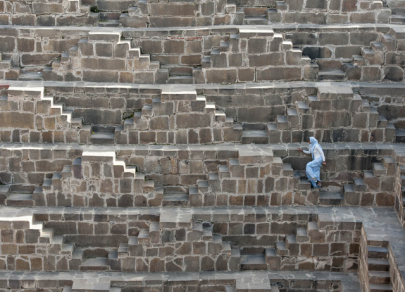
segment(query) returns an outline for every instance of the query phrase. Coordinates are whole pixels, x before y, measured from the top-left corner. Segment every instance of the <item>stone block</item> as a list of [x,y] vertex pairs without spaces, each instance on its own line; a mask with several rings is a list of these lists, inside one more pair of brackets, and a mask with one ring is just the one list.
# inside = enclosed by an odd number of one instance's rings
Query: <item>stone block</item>
[[64,13],[64,10],[62,4],[56,3],[49,3],[33,2],[32,4],[33,12],[36,14],[43,14],[60,13]]
[[165,40],[163,44],[164,49],[164,53],[173,54],[180,54],[184,53],[184,50],[185,44],[183,40]]
[[277,66],[284,65],[284,53],[282,52],[275,52],[271,53],[259,54],[249,55],[249,66],[253,66],[257,67],[262,66]]
[[175,3],[150,3],[148,6],[150,15],[153,16],[176,16],[180,17],[185,16],[194,16],[196,11],[198,10],[198,5],[193,3],[189,3],[183,2],[184,3],[179,3],[173,2]]
[[287,80],[291,81],[296,80],[301,80],[301,68],[299,67],[276,67],[274,68],[260,69],[259,67],[257,70],[256,77],[257,81],[274,80]]
[[237,78],[237,70],[235,69],[217,69],[212,68],[208,69],[204,69],[206,70],[206,79],[207,83],[224,83],[228,84],[231,83],[231,84],[236,82]]

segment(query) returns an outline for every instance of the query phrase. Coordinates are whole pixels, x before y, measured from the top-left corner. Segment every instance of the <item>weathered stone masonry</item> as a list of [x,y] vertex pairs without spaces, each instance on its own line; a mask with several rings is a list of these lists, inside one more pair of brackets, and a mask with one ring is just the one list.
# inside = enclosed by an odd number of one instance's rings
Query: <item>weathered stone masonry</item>
[[[30,1],[0,1],[0,291],[115,292],[153,291],[160,292],[405,292],[404,253],[405,142],[404,77],[405,1],[333,0],[226,0],[188,0],[184,1],[130,0]],[[313,189],[306,177],[306,166],[312,157],[299,152],[298,147],[307,149],[310,136],[316,137],[325,152],[326,164],[321,169],[322,188]]]

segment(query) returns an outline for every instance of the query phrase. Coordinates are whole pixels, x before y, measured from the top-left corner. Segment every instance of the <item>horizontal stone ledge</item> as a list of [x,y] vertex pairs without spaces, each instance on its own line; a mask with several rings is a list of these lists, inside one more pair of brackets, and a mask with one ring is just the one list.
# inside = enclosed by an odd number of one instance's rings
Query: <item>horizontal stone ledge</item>
[[[129,218],[133,216],[159,216],[165,212],[176,214],[188,213],[194,216],[207,216],[211,218],[207,220],[217,221],[220,218],[236,216],[248,216],[256,214],[280,217],[284,215],[288,215],[287,221],[298,221],[311,215],[321,215],[337,222],[360,222],[370,216],[372,221],[390,220],[389,218],[397,218],[396,212],[393,207],[338,207],[300,206],[282,206],[278,207],[210,207],[200,208],[180,207],[176,208],[154,207],[127,207],[123,208],[119,207],[112,208],[94,207],[32,207],[28,208],[14,207],[2,207],[0,210],[0,221],[12,221],[21,218],[25,218],[24,220],[30,216],[35,215],[42,217],[47,214],[50,215],[56,214],[61,215],[66,215],[70,214],[79,217],[82,215],[92,215],[93,218],[103,214],[114,216],[118,215]],[[339,212],[335,214],[333,210],[338,210]],[[379,217],[385,220],[378,219]]]
[[0,281],[9,287],[25,288],[25,285],[30,285],[33,281],[36,287],[47,288],[51,290],[56,290],[61,287],[66,287],[70,282],[72,286],[77,280],[77,284],[92,286],[92,283],[104,283],[105,285],[99,285],[98,290],[105,286],[106,291],[114,291],[109,289],[109,285],[113,286],[117,285],[121,287],[125,287],[127,282],[128,287],[138,287],[150,285],[154,286],[161,285],[175,285],[179,283],[183,285],[189,284],[193,286],[200,285],[217,285],[222,286],[226,283],[235,285],[237,280],[248,283],[254,279],[256,282],[260,280],[266,281],[270,284],[280,282],[287,284],[291,281],[291,284],[297,286],[300,280],[304,282],[311,281],[328,283],[329,282],[341,282],[343,292],[356,292],[361,291],[358,277],[356,273],[326,272],[309,272],[279,271],[275,272],[263,271],[243,271],[230,273],[214,272],[172,273],[157,273],[105,272],[76,272],[72,271],[68,272],[8,272],[0,272]]
[[392,28],[401,38],[403,34],[403,26],[394,24],[344,24],[328,25],[306,24],[274,24],[272,25],[223,25],[192,27],[173,27],[151,28],[104,28],[88,26],[72,27],[73,26],[40,27],[30,26],[0,25],[0,35],[5,36],[19,36],[19,30],[23,32],[27,30],[39,36],[48,37],[76,35],[85,35],[91,32],[120,32],[125,37],[135,37],[148,36],[165,35],[172,36],[176,35],[187,36],[195,36],[203,34],[232,33],[238,33],[241,28],[246,31],[253,30],[265,31],[266,30],[272,30],[276,33],[281,32],[334,32],[374,31],[379,32],[387,32]]
[[[121,145],[97,146],[97,151],[105,151],[109,152],[114,151],[127,151],[143,153],[142,155],[161,156],[166,155],[165,152],[180,151],[239,151],[250,150],[250,145],[240,144],[234,144],[230,145],[224,144],[216,144],[212,145],[127,145]],[[394,151],[400,154],[405,151],[405,146],[401,143],[393,143],[389,144],[381,143],[320,143],[325,151],[351,151],[355,150],[359,152],[374,150],[381,153],[385,152],[386,154],[379,155],[389,155],[388,152]],[[0,143],[0,150],[55,150],[74,150],[80,152],[90,150],[94,150],[94,146],[90,145],[68,144],[44,144],[26,143],[22,144],[8,143]],[[274,156],[281,156],[275,151],[297,151],[297,147],[308,146],[308,143],[295,143],[291,144],[286,143],[282,144],[255,144],[255,152],[269,153],[269,150],[273,152]]]
[[168,90],[185,91],[196,90],[200,92],[202,90],[209,90],[213,92],[222,92],[241,90],[250,91],[259,93],[266,90],[290,89],[317,88],[323,86],[343,86],[352,87],[354,91],[358,90],[362,93],[367,94],[375,93],[376,94],[394,95],[403,96],[403,91],[405,88],[405,83],[399,82],[394,83],[382,82],[377,83],[363,82],[308,82],[300,81],[278,82],[248,83],[241,83],[228,85],[218,84],[179,84],[174,87],[172,84],[144,84],[122,83],[110,83],[86,82],[82,81],[74,82],[42,81],[29,81],[29,84],[25,81],[0,80],[0,86],[31,87],[29,88],[43,87],[47,90],[55,90],[63,92],[73,92],[76,90],[82,90],[91,89],[98,93],[107,92],[116,93],[123,92],[149,94],[159,94],[164,90]]

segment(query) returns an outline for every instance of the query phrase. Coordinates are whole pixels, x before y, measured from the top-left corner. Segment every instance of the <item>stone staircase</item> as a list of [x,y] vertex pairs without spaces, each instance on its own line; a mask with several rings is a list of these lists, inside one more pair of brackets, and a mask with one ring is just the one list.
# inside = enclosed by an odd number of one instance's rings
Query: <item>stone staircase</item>
[[[239,151],[238,158],[230,158],[216,165],[217,172],[212,165],[212,170],[191,175],[177,183],[165,182],[160,179],[156,183],[154,174],[145,174],[137,172],[135,166],[128,166],[124,159],[117,159],[115,151],[84,151],[81,156],[75,158],[71,163],[65,165],[62,170],[45,179],[41,186],[15,184],[3,185],[0,189],[0,201],[7,206],[31,207],[36,206],[109,206],[122,207],[145,206],[185,207],[232,206],[271,206],[285,204],[332,206],[386,206],[394,203],[395,160],[391,157],[384,157],[381,163],[377,162],[372,164],[372,170],[356,171],[352,183],[328,181],[327,177],[323,180],[324,186],[320,189],[312,189],[304,171],[294,171],[292,165],[271,153],[258,153],[247,151]],[[102,181],[94,180],[94,177],[102,173],[106,178]],[[89,189],[93,190],[91,196],[83,196]]]
[[307,3],[288,0],[283,1],[276,1],[274,9],[269,9],[268,14],[268,18],[271,23],[297,23],[328,24],[361,23],[389,23],[392,18],[391,15],[391,9],[383,6],[383,1],[347,1],[344,5],[340,5],[340,2],[333,3],[329,3],[325,1],[311,1]]
[[[305,50],[303,54],[308,54],[312,58],[311,62],[317,75],[317,80],[329,80],[333,81],[356,80],[368,82],[373,81],[380,81],[384,80],[397,81],[402,81],[404,77],[403,70],[399,68],[396,59],[391,57],[392,52],[396,51],[398,41],[403,37],[396,32],[397,28],[393,28],[387,33],[381,35],[379,41],[371,41],[369,47],[363,46],[352,46],[342,47],[336,50],[333,59],[330,54],[326,54],[321,50],[313,51],[310,46]],[[323,47],[313,47],[320,49]]]
[[[383,202],[390,199],[384,195],[378,195],[379,192],[384,192],[387,196],[395,190],[392,184],[395,168],[395,163],[393,157],[384,157],[382,163],[372,163],[372,170],[364,170],[362,176],[353,178],[353,183],[338,185],[331,182],[323,181],[323,187],[315,190],[318,194],[319,198],[319,204],[325,206],[338,206],[349,205],[353,206],[358,205],[384,204]],[[306,177],[305,171],[295,171],[294,176],[299,180],[298,185],[298,189],[305,190],[310,190],[311,186]],[[290,164],[283,164],[283,171],[287,173],[294,172]],[[391,201],[394,199],[391,196]]]
[[[233,118],[227,117],[224,111],[216,108],[215,103],[207,101],[205,96],[197,94],[195,90],[184,91],[170,90],[163,90],[159,97],[152,99],[152,104],[145,104],[140,111],[134,113],[134,117],[126,119],[124,123],[123,130],[128,131],[136,130],[141,131],[155,131],[174,130],[172,135],[162,137],[159,132],[157,136],[152,132],[140,132],[134,141],[140,141],[133,144],[162,143],[170,143],[185,144],[189,143],[193,144],[198,143],[204,144],[209,143],[216,143],[224,141],[232,141],[239,142],[242,132],[238,124],[235,124]],[[188,133],[183,130],[188,128],[199,129],[194,135]],[[214,132],[224,132],[224,135],[219,135]],[[188,118],[193,117],[193,119]]]
[[[318,132],[324,141],[337,142],[342,142],[346,139],[353,139],[355,136],[357,140],[365,139],[368,141],[395,141],[396,137],[396,131],[394,125],[388,122],[386,118],[378,113],[377,109],[371,106],[367,100],[362,100],[361,96],[352,92],[348,89],[336,87],[332,90],[329,88],[320,86],[317,91],[317,95],[309,95],[300,101],[296,101],[295,108],[287,108],[286,115],[278,115],[275,122],[267,124],[267,133],[270,143],[281,143],[302,142],[307,141],[312,132],[321,127],[325,129]],[[369,131],[369,135],[360,137],[359,127],[365,128],[368,127]],[[333,131],[325,130],[333,127]],[[340,130],[339,127],[344,127],[344,130]],[[342,131],[346,132],[347,138]]]
[[369,292],[380,292],[382,291],[387,292],[394,291],[391,284],[390,265],[388,258],[388,250],[386,246],[380,244],[384,242],[375,242],[367,246],[367,254],[368,270]]
[[[209,26],[214,25],[266,25],[274,23],[304,23],[327,24],[364,23],[385,23],[400,24],[404,23],[403,1],[395,1],[399,3],[389,3],[389,7],[384,6],[383,1],[350,1],[345,5],[331,4],[322,1],[306,3],[288,0],[272,2],[270,6],[259,3],[237,3],[230,1],[223,1],[217,4],[213,2],[208,3],[200,1],[193,3],[187,1],[166,3],[162,2],[148,3],[144,1],[84,1],[54,1],[50,7],[36,1],[18,6],[14,4],[4,9],[5,15],[2,20],[2,24],[50,26],[67,26],[96,25],[100,27],[132,27],[136,28],[159,27]],[[24,14],[28,13],[33,17],[23,18]]]
[[132,48],[130,41],[122,39],[121,32],[89,32],[88,38],[80,40],[77,46],[73,46],[66,52],[62,54],[60,60],[55,60],[50,68],[46,68],[46,73],[43,74],[44,80],[66,81],[73,80],[78,80],[96,82],[155,83],[166,83],[167,75],[168,71],[160,70],[160,62],[150,61],[150,55],[146,54],[142,54],[140,48]]

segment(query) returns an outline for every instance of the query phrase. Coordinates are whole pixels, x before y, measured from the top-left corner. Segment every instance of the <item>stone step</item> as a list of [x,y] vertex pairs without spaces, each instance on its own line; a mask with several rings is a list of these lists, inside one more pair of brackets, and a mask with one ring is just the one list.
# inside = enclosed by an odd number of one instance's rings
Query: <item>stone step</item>
[[181,193],[175,194],[177,193],[167,193],[166,195],[165,193],[162,201],[162,205],[165,206],[188,206],[189,204],[189,195],[187,194]]
[[6,200],[6,204],[7,206],[20,207],[31,207],[34,205],[33,196],[32,194],[10,194]]
[[369,285],[370,289],[369,292],[392,292],[393,290],[391,285],[389,284],[371,284]]
[[245,17],[243,20],[243,25],[267,25],[269,24],[269,20],[267,18],[263,17]]
[[291,50],[293,48],[293,44],[292,41],[288,40],[284,40],[282,43],[282,50],[284,51]]
[[291,165],[292,164],[284,163],[283,164],[282,168],[283,172],[283,176],[292,177],[294,175],[294,171]]
[[209,185],[207,180],[200,180],[202,181],[198,181],[198,184],[197,182],[199,193],[200,191],[203,192],[208,192],[209,188]]
[[74,251],[75,247],[74,244],[70,243],[64,243],[62,246],[61,253],[67,255],[71,255]]
[[296,241],[299,242],[307,242],[309,241],[309,237],[307,231],[307,229],[303,228],[297,228],[296,235]]
[[220,122],[225,122],[226,120],[226,115],[224,111],[222,110],[215,110],[214,114],[215,120],[215,121]]
[[396,41],[394,37],[392,35],[388,34],[383,34],[381,40],[385,47],[386,47],[387,51],[392,51],[396,50]]
[[347,198],[347,197],[352,196],[353,196],[355,192],[353,184],[344,184],[343,189],[343,196]]
[[265,257],[264,255],[241,255],[241,256],[240,260],[241,270],[267,270],[267,266],[266,262]]
[[389,157],[385,156],[387,157],[383,157],[383,164],[384,166],[387,170],[387,174],[390,175],[394,173],[395,172],[395,168],[396,164],[395,159],[393,157]]
[[379,247],[367,246],[368,258],[379,259],[388,259],[388,249],[384,247]]
[[387,170],[382,163],[373,163],[373,172],[374,176],[379,177],[388,175],[387,174]]
[[285,239],[285,242],[288,249],[292,248],[291,247],[291,245],[293,245],[297,244],[297,240],[295,235],[287,235]]
[[9,195],[10,185],[0,185],[0,201],[2,205],[3,203],[4,205],[5,201]]
[[405,24],[405,16],[396,14],[392,14],[394,15],[391,15],[390,19],[390,23],[393,24]]
[[371,107],[369,102],[366,100],[362,100],[362,102],[361,107],[363,112],[370,112]]
[[222,242],[222,238],[221,237],[222,247],[222,254],[227,254],[231,255],[232,251],[232,248],[230,243],[228,242]]
[[367,185],[365,184],[363,179],[361,178],[356,178],[352,179],[354,180],[354,190],[357,192],[363,192],[367,191]]
[[345,79],[345,73],[343,70],[337,69],[333,69],[335,70],[325,70],[319,71],[318,75],[318,79],[321,80],[337,81],[341,81]]
[[84,259],[82,263],[79,268],[80,271],[105,271],[110,270],[110,267],[108,263],[108,258],[101,257],[98,257],[94,258]]
[[301,178],[300,177],[299,182],[297,186],[298,190],[310,190],[311,188],[311,183],[307,180],[309,179]]
[[91,144],[104,145],[113,145],[115,136],[114,131],[115,133],[115,127],[111,127],[93,126],[91,132],[90,138],[90,142]]
[[19,75],[18,80],[23,81],[39,81],[43,80],[42,72],[26,72],[22,71]]
[[52,242],[53,245],[60,245],[62,249],[62,247],[64,241],[64,237],[62,236],[54,236]]
[[234,286],[225,286],[225,292],[236,292],[236,287]]
[[243,131],[242,135],[242,139],[241,143],[244,144],[267,144],[268,142],[268,136],[266,131]]
[[212,112],[214,113],[216,109],[216,106],[214,102],[206,102],[205,105],[205,110],[207,113]]
[[227,41],[220,41],[220,46],[218,47],[214,47],[217,48],[221,51],[229,51],[230,49],[230,43]]
[[368,272],[369,278],[369,283],[372,284],[390,284],[391,280],[390,273],[389,271],[370,271]]
[[288,130],[289,128],[287,117],[279,115],[281,116],[277,116],[276,122],[277,126],[277,129],[280,130]]
[[320,191],[319,200],[320,204],[323,205],[334,206],[338,206],[342,204],[344,200],[344,197],[342,192],[324,191]]
[[203,223],[203,232],[202,239],[206,241],[212,241],[213,239],[213,231],[211,226],[205,227]]
[[298,113],[296,109],[287,109],[287,120],[289,123],[290,127],[295,127],[299,125],[299,118]]
[[171,84],[193,84],[194,82],[193,76],[170,76],[168,79],[168,83]]
[[70,165],[64,165],[64,166],[61,173],[61,177],[65,179],[68,178],[70,178],[72,175],[72,166]]
[[[145,193],[149,193],[154,191],[155,189],[155,184],[154,180],[146,180],[148,181],[144,181],[143,186],[143,192]],[[137,173],[137,177],[140,179],[142,179],[142,174],[139,174],[139,178]]]
[[390,267],[390,263],[389,263],[388,259],[380,259],[368,258],[368,267],[369,271],[389,271]]
[[141,115],[144,116],[151,116],[152,114],[152,109],[153,111],[152,105],[148,104],[147,104],[143,106],[141,110]]
[[297,102],[296,106],[298,113],[305,114],[303,113],[308,113],[310,109],[309,108],[308,104],[304,102],[300,101],[298,102]]
[[140,245],[141,244],[148,244],[150,242],[149,229],[141,229],[139,233],[137,238]]
[[228,166],[224,165],[220,165],[219,167],[218,165],[218,174],[220,179],[229,178],[231,177],[230,172]]
[[271,287],[271,291],[269,292],[280,292],[279,287],[276,285],[272,285]]
[[12,67],[12,60],[3,60],[1,61],[0,62],[0,70],[4,70],[9,69]]
[[279,256],[288,256],[289,254],[288,247],[287,249],[286,242],[284,241],[280,241],[276,242],[276,254]]
[[102,20],[104,21],[99,21],[97,24],[98,27],[119,27],[120,25],[120,21],[118,20]]
[[366,61],[362,56],[358,55],[353,55],[352,58],[352,64],[358,66],[364,66],[366,65]]
[[373,50],[373,51],[377,52],[375,51],[384,51],[384,45],[382,43],[374,41],[375,42],[371,42],[370,45]]
[[242,126],[243,130],[246,131],[262,131],[266,129],[266,125],[259,123],[243,123]]
[[195,90],[189,89],[191,90],[162,90],[161,95],[161,102],[169,101],[170,100],[174,101],[175,100],[185,100],[192,101],[196,100],[197,96],[197,92]]
[[118,248],[118,255],[119,257],[123,256],[127,256],[129,254],[128,247],[129,246],[128,243],[120,243],[119,247]]
[[49,243],[49,244],[53,242],[53,229],[43,229],[41,230],[40,231],[40,235],[39,242],[42,243]]
[[405,129],[396,129],[395,133],[396,137],[396,142],[399,143],[405,143]]
[[388,124],[388,122],[386,118],[384,116],[380,115],[379,116],[377,123],[377,127],[380,128],[386,128]]

